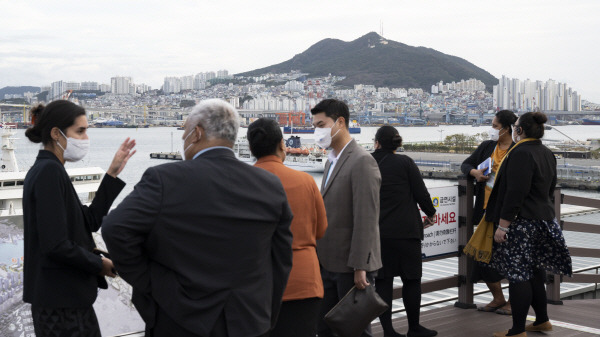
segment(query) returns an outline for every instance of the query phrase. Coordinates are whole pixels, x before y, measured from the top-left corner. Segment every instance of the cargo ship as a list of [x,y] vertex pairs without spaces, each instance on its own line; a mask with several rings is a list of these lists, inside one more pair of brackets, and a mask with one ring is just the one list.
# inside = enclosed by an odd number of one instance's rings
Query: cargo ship
[[600,125],[600,119],[584,119],[586,118],[582,119],[582,125]]

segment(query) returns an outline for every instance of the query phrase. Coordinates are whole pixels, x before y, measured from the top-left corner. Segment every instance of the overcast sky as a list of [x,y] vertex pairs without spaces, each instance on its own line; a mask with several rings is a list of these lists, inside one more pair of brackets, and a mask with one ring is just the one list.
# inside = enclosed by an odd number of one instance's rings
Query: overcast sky
[[550,78],[567,84],[582,94],[582,98],[600,103],[600,0],[558,1],[551,0],[537,1],[440,1],[436,0],[350,1],[305,0],[301,1],[233,0],[189,1],[181,0],[159,1],[28,1],[0,0],[0,87],[24,85],[44,86],[58,80],[109,83],[112,76],[132,76],[134,83],[145,83],[155,88],[160,88],[165,76],[180,76],[225,69],[232,73],[243,72],[286,61],[322,39],[329,38],[351,41],[372,31],[379,32],[382,20],[384,38],[415,46],[423,46],[463,58],[497,76],[546,81]]

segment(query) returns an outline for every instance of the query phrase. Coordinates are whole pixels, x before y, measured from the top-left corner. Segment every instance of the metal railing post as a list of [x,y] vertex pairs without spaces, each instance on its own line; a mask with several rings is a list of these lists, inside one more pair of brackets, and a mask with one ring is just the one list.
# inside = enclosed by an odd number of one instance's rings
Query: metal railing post
[[472,282],[468,279],[472,273],[473,265],[473,260],[461,252],[466,245],[473,234],[472,218],[473,208],[474,187],[473,180],[469,179],[465,176],[459,176],[458,186],[459,192],[459,250],[458,267],[459,279],[458,300],[453,306],[465,309],[471,308],[475,308],[473,291],[474,287]]
[[[547,284],[546,289],[547,303],[552,304],[558,305],[562,305],[563,303],[560,296],[560,291],[561,275],[555,274],[547,273]],[[560,187],[556,187],[554,194],[554,201],[555,215],[562,229],[561,212],[562,196],[561,192]]]

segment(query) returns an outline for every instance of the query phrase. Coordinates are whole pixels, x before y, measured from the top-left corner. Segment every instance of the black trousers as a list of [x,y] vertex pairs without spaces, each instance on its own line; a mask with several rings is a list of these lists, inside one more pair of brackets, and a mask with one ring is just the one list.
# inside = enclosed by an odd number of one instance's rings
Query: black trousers
[[275,327],[270,334],[271,337],[315,337],[317,329],[317,324],[319,317],[319,310],[323,299],[314,297],[306,299],[286,301],[282,303],[277,322]]
[[36,337],[101,337],[98,321],[93,307],[85,308],[61,308],[57,309],[51,308],[42,308],[32,305],[32,315],[35,333]]
[[[318,325],[318,337],[330,337],[334,336],[332,331],[329,328],[323,318],[343,297],[354,285],[354,273],[342,273],[330,272],[321,267],[321,272],[324,288],[324,297],[321,307]],[[367,272],[367,279],[370,284],[374,286],[375,282],[374,276],[376,272]],[[362,333],[361,337],[372,337],[370,326]]]

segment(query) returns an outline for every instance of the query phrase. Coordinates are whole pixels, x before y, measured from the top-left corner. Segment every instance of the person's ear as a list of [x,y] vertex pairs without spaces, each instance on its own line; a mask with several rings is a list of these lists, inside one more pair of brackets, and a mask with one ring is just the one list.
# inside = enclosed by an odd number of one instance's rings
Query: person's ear
[[50,132],[50,134],[51,138],[55,141],[58,141],[62,135],[60,133],[60,129],[57,127],[53,127]]
[[286,151],[286,148],[285,139],[282,138],[281,142],[280,143],[280,150],[284,152]]
[[203,128],[201,126],[197,125],[192,132],[194,132],[194,135],[190,136],[193,137],[191,141],[193,143],[201,142],[200,141],[202,138],[203,133],[204,135],[204,131]]

